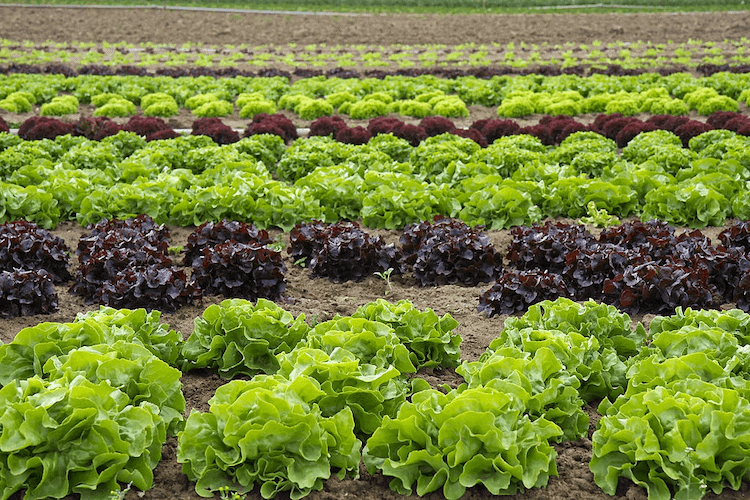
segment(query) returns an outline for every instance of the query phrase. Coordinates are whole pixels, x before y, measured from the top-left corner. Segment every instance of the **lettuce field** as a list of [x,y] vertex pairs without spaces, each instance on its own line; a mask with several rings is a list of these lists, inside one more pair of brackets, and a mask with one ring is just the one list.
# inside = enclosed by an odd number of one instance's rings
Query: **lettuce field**
[[0,498],[165,499],[488,499],[742,499],[750,497],[750,75],[743,23],[747,13],[487,15],[312,16],[150,11],[147,19],[132,11],[0,7]]

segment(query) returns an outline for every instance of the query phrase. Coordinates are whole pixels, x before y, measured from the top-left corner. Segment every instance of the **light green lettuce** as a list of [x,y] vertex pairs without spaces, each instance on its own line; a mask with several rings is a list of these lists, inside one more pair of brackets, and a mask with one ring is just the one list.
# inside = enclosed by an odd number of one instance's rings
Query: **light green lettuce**
[[412,400],[401,407],[396,418],[384,417],[383,422],[368,441],[363,451],[363,460],[369,472],[381,471],[384,475],[393,477],[389,486],[399,494],[408,495],[415,489],[419,496],[441,489],[446,499],[455,500],[463,496],[467,488],[482,484],[492,495],[511,494],[524,489],[545,486],[550,476],[557,474],[555,450],[549,445],[549,440],[558,438],[562,433],[559,427],[543,418],[532,420],[525,413],[524,390],[511,395],[488,387],[478,387],[461,391],[452,390],[447,395],[435,390],[424,390],[413,395]]
[[240,494],[250,491],[258,484],[262,498],[272,498],[284,490],[295,500],[323,487],[323,482],[334,474],[342,480],[346,475],[357,477],[359,473],[360,450],[361,442],[355,437],[352,411],[347,407],[330,417],[324,417],[314,400],[325,395],[315,380],[305,376],[300,376],[291,381],[279,376],[259,375],[248,381],[236,380],[221,386],[209,401],[210,409],[208,413],[192,411],[186,423],[185,429],[178,437],[177,459],[188,478],[196,483],[196,493],[209,498],[222,487],[229,487]]
[[261,298],[255,303],[242,299],[228,299],[208,307],[200,317],[196,318],[194,329],[182,348],[182,355],[184,359],[183,370],[189,370],[195,368],[208,368],[216,370],[222,377],[231,378],[241,375],[252,376],[260,373],[273,374],[279,369],[279,363],[275,355],[285,352],[289,352],[303,339],[310,329],[306,323],[304,313],[296,317],[271,301]]

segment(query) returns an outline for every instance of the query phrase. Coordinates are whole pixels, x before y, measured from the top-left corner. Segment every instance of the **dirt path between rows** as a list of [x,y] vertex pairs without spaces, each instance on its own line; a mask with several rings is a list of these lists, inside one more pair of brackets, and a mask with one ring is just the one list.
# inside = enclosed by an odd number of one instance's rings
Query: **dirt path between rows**
[[575,15],[568,13],[521,15],[478,14],[456,15],[432,14],[396,14],[361,16],[335,16],[177,11],[158,9],[121,9],[12,7],[0,5],[0,37],[13,40],[54,41],[183,43],[198,42],[209,44],[311,44],[316,43],[339,44],[427,44],[502,43],[517,42],[559,44],[567,42],[586,43],[593,41],[650,41],[654,43],[683,42],[692,39],[719,41],[747,36],[750,31],[750,11],[699,13],[620,13]]

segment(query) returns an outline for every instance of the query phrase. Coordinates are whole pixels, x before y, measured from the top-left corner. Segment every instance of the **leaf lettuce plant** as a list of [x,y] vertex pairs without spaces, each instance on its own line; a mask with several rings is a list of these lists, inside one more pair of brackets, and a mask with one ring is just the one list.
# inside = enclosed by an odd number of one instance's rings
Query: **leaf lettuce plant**
[[353,415],[348,407],[330,417],[323,417],[320,408],[312,401],[324,395],[316,380],[305,376],[298,377],[291,381],[279,376],[258,375],[251,380],[235,380],[220,387],[209,401],[210,409],[206,414],[193,410],[187,420],[185,430],[178,435],[177,459],[188,478],[196,483],[196,492],[202,497],[211,497],[224,486],[240,493],[250,492],[257,484],[262,498],[272,498],[284,490],[295,500],[323,487],[323,481],[334,474],[342,480],[346,475],[357,477],[359,472],[360,450],[361,442],[355,437]]

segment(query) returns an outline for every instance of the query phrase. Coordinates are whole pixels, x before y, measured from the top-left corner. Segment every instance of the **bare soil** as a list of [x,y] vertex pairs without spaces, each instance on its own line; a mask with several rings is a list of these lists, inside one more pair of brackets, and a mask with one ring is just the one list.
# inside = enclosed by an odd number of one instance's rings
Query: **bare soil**
[[[323,16],[224,14],[124,9],[113,10],[20,8],[0,6],[0,37],[41,42],[48,40],[63,41],[183,43],[189,41],[215,44],[306,43],[386,44],[522,42],[554,44],[568,42],[651,40],[656,43],[694,38],[718,41],[747,35],[750,13],[670,14],[597,14],[573,16],[566,14],[514,15],[443,15]],[[460,323],[455,332],[462,336],[462,359],[475,361],[502,329],[505,316],[489,318],[477,312],[478,296],[491,285],[473,287],[451,286],[420,288],[409,278],[393,277],[390,290],[384,280],[374,276],[357,283],[334,284],[325,279],[311,279],[308,270],[297,267],[287,258],[288,284],[281,306],[296,315],[303,314],[310,320],[324,321],[337,314],[350,315],[362,304],[384,297],[392,301],[408,299],[421,309],[431,308],[439,314],[450,314]],[[513,499],[598,500],[612,499],[595,485],[588,465],[591,455],[591,435],[598,417],[595,407],[586,407],[591,423],[588,438],[556,445],[559,476],[551,479],[547,487],[508,497]],[[163,449],[163,459],[155,470],[154,488],[144,493],[131,491],[127,499],[200,499],[176,460],[176,439],[170,437]],[[324,490],[307,497],[314,500],[350,498],[371,499],[417,499],[416,495],[404,497],[389,490],[389,479],[379,474],[372,476],[363,470],[359,480],[327,480]],[[60,309],[54,315],[19,318],[0,321],[0,341],[9,342],[20,329],[46,321],[72,321],[77,313],[96,308],[67,293],[68,283],[57,287]],[[188,410],[208,411],[207,401],[224,381],[206,370],[187,373],[182,378]],[[188,338],[195,320],[209,304],[220,302],[221,297],[207,297],[200,305],[183,308],[174,314],[163,314],[162,319]],[[419,374],[435,385],[446,383],[455,387],[461,379],[453,370],[425,370]],[[65,222],[54,231],[74,249],[85,230],[74,223]],[[627,500],[646,499],[646,491],[623,479],[614,498]],[[705,497],[735,500],[750,498],[750,486],[744,483],[742,489]],[[171,228],[172,245],[184,245],[193,227]],[[495,246],[504,251],[510,241],[508,231],[489,232]],[[486,499],[492,496],[482,487],[468,490],[464,499]],[[372,231],[396,243],[399,232]],[[426,495],[429,500],[443,499],[442,492]],[[703,231],[715,238],[721,227]],[[254,500],[261,498],[257,491],[247,497]],[[649,317],[638,317],[633,320],[648,322]]]
[[576,15],[569,13],[517,14],[472,14],[456,15],[434,14],[375,14],[354,16],[334,15],[229,13],[210,13],[161,9],[82,9],[27,7],[23,8],[0,5],[0,37],[12,40],[57,41],[156,43],[201,42],[207,44],[285,44],[293,42],[300,44],[425,44],[504,43],[515,42],[561,44],[566,42],[587,43],[597,40],[604,42],[617,41],[685,42],[690,39],[718,42],[747,36],[750,23],[750,11],[697,13],[617,13]]

